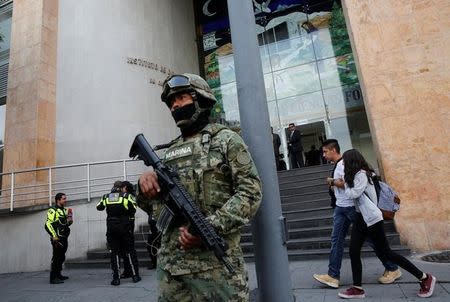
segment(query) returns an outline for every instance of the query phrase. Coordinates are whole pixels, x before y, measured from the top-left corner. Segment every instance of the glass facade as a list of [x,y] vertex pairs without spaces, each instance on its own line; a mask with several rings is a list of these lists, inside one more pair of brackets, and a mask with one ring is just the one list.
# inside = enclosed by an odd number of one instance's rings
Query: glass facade
[[4,171],[3,170],[3,149],[4,145],[5,125],[5,118],[7,91],[10,46],[11,33],[12,11],[13,4],[10,2],[6,4],[0,5],[0,172]]
[[[294,123],[302,134],[302,142],[305,152],[309,150],[311,145],[320,146],[322,139],[335,138],[339,140],[342,150],[358,148],[376,169],[377,165],[359,83],[354,59],[340,1],[272,0],[274,1],[253,1],[256,21],[256,26],[265,82],[270,123],[282,139],[282,153],[287,154],[286,139],[286,129],[289,123]],[[226,1],[198,0],[196,4],[196,20],[201,62],[203,75],[213,89],[219,102],[214,109],[213,116],[217,119],[234,126],[239,125],[239,113],[234,69],[233,52],[227,12]]]

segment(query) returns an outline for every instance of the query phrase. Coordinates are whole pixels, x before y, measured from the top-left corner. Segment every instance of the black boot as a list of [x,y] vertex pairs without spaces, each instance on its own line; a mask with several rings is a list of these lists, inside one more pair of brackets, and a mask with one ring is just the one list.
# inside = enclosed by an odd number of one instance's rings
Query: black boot
[[111,254],[111,266],[113,273],[113,280],[111,281],[111,285],[117,286],[120,285],[120,280],[119,276],[120,272],[120,265],[119,256],[117,252],[118,251],[112,251]]
[[138,275],[136,275],[132,277],[133,283],[137,283],[137,282],[141,281],[141,277]]
[[67,276],[66,276],[59,274],[58,277],[58,279],[62,280],[66,280],[70,278]]
[[111,281],[111,285],[117,286],[120,285],[120,279],[117,277],[113,277],[113,280]]
[[58,278],[57,274],[53,272],[50,272],[50,284],[58,284],[65,283],[59,278]]

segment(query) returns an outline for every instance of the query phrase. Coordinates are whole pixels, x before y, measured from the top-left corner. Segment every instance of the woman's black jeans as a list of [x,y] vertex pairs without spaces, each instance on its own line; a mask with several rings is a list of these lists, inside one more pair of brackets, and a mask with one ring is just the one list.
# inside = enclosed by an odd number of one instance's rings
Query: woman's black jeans
[[367,237],[371,238],[379,257],[383,262],[388,261],[395,263],[413,275],[420,280],[424,273],[420,270],[412,263],[404,257],[392,251],[387,240],[384,230],[383,221],[381,221],[369,227],[365,223],[361,214],[356,212],[355,221],[352,228],[350,247],[350,254],[353,278],[353,284],[356,286],[361,286],[362,282],[361,248]]

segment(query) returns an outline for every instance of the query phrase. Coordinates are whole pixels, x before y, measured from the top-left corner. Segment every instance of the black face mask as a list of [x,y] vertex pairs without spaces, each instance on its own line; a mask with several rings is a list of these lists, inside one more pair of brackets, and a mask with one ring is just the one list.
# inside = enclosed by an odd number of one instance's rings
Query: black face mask
[[196,111],[196,107],[194,103],[193,103],[181,107],[176,109],[173,111],[171,113],[178,127],[183,128],[188,126],[192,123],[191,119],[194,114]]
[[189,104],[179,108],[173,111],[172,115],[174,119],[181,131],[183,137],[191,136],[197,133],[206,126],[209,122],[210,109],[203,109],[193,121],[192,118],[196,112],[197,109],[195,103]]

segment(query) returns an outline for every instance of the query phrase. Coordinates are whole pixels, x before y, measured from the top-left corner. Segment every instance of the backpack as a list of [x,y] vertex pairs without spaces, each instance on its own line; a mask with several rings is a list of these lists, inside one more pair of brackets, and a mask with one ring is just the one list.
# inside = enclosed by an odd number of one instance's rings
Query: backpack
[[383,220],[393,220],[396,212],[400,209],[400,199],[395,191],[389,185],[384,182],[380,181],[378,176],[374,175],[372,178],[376,192],[378,204],[377,202],[378,207],[381,211],[383,215]]

